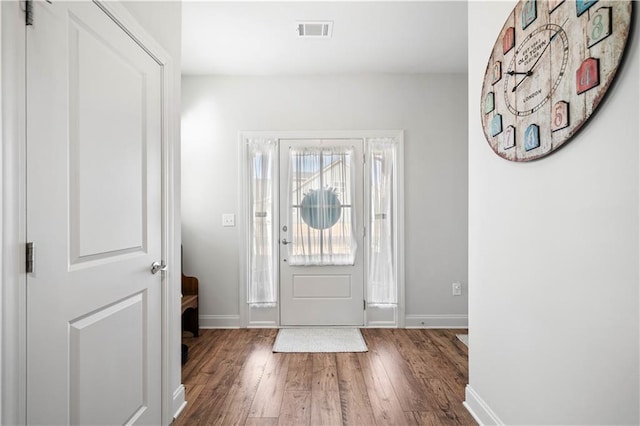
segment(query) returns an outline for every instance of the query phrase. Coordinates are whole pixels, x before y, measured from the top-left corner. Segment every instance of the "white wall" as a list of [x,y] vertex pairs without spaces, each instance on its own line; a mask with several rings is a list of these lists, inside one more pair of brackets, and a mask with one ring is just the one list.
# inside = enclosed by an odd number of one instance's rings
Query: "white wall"
[[[466,111],[467,81],[465,75],[359,75],[355,76],[260,77],[183,76],[183,95],[182,154],[184,270],[186,274],[200,278],[200,313],[202,326],[235,326],[239,325],[238,276],[238,228],[223,228],[220,221],[223,213],[238,213],[238,132],[250,130],[340,130],[405,129],[406,312],[408,325],[466,325],[467,307],[467,132]],[[452,281],[462,281],[464,293],[463,297],[452,297],[451,286]]]
[[171,337],[170,380],[167,391],[172,393],[173,405],[164,415],[175,416],[183,407],[185,397],[181,379],[181,338],[180,305],[180,243],[181,239],[180,194],[180,108],[181,86],[180,68],[181,52],[182,21],[181,17],[182,5],[180,1],[123,1],[124,5],[135,18],[145,29],[169,54],[172,60],[172,106],[171,126],[172,134],[174,162],[174,175],[169,177],[174,200],[173,211],[173,220],[176,226],[172,229],[175,243],[173,259],[164,259],[172,270],[171,294],[172,298],[169,302],[171,313],[169,331]]
[[582,132],[559,151],[538,161],[519,164],[506,161],[495,155],[484,139],[479,117],[481,84],[491,49],[514,2],[469,2],[469,187],[470,383],[466,399],[486,423],[523,424],[635,424],[639,423],[639,129],[639,97],[638,10],[635,15],[635,31],[628,47],[628,57],[610,94]]

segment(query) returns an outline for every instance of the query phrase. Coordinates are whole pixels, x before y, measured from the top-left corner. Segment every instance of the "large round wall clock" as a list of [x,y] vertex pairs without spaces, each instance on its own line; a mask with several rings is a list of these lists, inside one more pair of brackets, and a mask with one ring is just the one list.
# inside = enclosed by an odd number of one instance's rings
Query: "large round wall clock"
[[622,59],[631,25],[632,2],[628,0],[591,1],[550,0],[546,1],[522,0],[514,8],[499,34],[491,54],[484,77],[481,101],[481,116],[485,136],[491,147],[499,156],[512,161],[529,161],[548,155],[568,141],[590,118],[609,88]]

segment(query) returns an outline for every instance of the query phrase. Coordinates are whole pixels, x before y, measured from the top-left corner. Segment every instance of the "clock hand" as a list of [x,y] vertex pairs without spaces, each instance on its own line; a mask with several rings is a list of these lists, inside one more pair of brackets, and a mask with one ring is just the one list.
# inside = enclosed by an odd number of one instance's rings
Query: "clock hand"
[[512,92],[515,92],[517,88],[521,85],[523,81],[525,81],[527,77],[533,74],[531,71],[528,71],[522,79],[512,88]]
[[559,30],[554,33],[550,38],[550,41],[554,41],[553,40],[560,32],[563,28],[563,27],[566,23],[568,19],[567,17],[561,26]]
[[551,44],[551,43],[559,33],[563,30],[562,28],[567,21],[569,19],[567,18],[557,31],[550,37],[549,42],[545,46],[542,51],[529,70],[520,82],[519,82],[513,87],[512,92],[515,92],[516,90],[526,78],[533,74],[533,70],[542,58],[544,54]]
[[543,56],[546,51],[551,44],[551,43],[555,38],[563,29],[564,24],[567,22],[568,18],[567,18],[557,31],[550,37],[549,41],[540,54],[529,70],[531,73],[535,67]]
[[528,76],[532,75],[532,73],[531,71],[521,72],[513,71],[509,71],[504,74],[513,75],[524,75]]
[[517,88],[521,85],[523,81],[525,81],[527,77],[531,76],[533,74],[533,70],[543,56],[547,49],[550,45],[551,43],[551,39],[546,45],[542,51],[529,70],[521,80],[513,87],[512,92],[515,92]]

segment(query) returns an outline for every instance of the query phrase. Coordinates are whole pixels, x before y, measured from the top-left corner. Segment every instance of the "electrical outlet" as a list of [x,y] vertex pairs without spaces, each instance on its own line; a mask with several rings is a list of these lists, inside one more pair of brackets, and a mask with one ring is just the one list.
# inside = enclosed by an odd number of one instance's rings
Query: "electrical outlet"
[[222,217],[222,223],[223,227],[234,227],[235,225],[235,214],[223,214]]
[[459,282],[456,282],[452,283],[452,292],[453,296],[460,296],[462,293],[461,283]]

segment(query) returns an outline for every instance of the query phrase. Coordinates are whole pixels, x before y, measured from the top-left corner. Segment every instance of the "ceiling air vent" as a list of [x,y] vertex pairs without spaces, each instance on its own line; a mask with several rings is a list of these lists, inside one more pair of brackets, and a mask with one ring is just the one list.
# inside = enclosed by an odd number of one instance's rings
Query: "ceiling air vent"
[[304,22],[297,22],[297,31],[299,37],[310,38],[331,38],[332,32],[333,22],[329,21],[306,21]]

